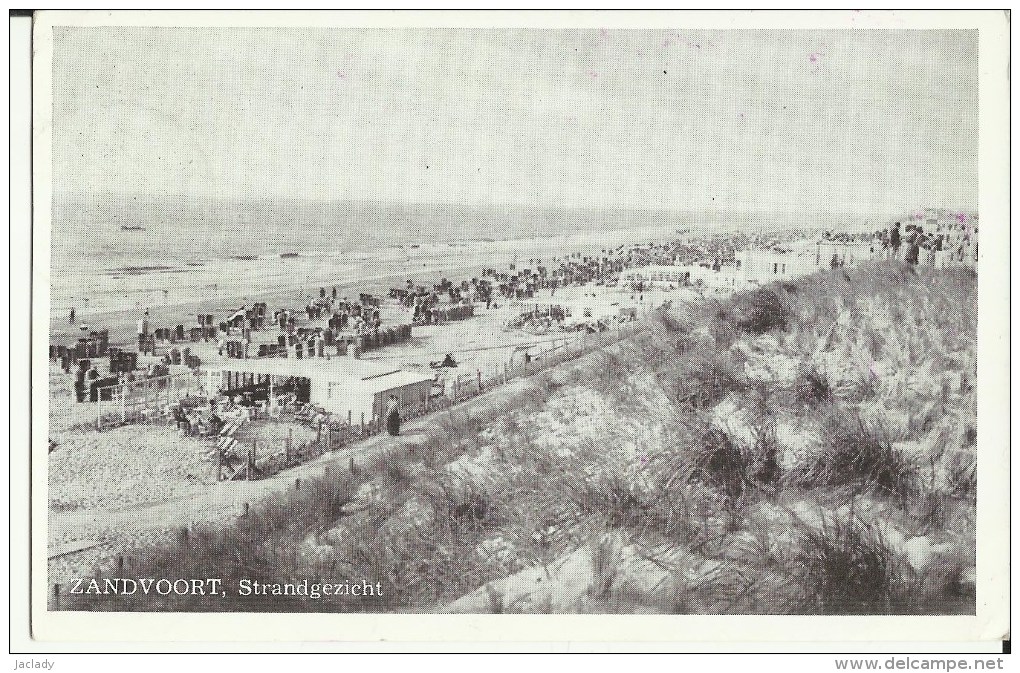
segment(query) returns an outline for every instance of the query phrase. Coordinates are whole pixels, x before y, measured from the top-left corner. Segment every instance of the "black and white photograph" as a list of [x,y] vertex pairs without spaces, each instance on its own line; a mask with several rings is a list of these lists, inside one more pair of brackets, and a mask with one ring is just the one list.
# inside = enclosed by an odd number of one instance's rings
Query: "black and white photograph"
[[[36,267],[34,433],[48,448],[33,454],[34,517],[46,556],[33,561],[45,613],[309,613],[418,615],[973,616],[980,614],[978,492],[999,475],[978,469],[980,451],[1006,461],[1005,416],[979,428],[979,337],[978,284],[993,248],[1009,239],[1004,203],[990,221],[980,194],[980,29],[874,23],[882,14],[843,12],[839,28],[707,28],[670,13],[636,28],[611,13],[579,22],[457,25],[302,22],[300,11],[255,24],[238,11],[213,26],[146,15],[47,14],[35,112],[48,122],[35,157]],[[1007,494],[981,490],[981,506],[1007,508]],[[1008,528],[981,527],[981,538],[1008,536]]]

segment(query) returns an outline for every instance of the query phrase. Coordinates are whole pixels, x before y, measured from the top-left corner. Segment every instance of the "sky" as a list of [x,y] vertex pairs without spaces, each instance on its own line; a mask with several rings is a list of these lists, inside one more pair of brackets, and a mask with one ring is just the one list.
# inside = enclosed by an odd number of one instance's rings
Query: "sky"
[[54,32],[54,191],[72,194],[100,192],[204,197],[338,200],[586,208],[644,208],[689,211],[811,212],[889,213],[929,206],[977,210],[977,31],[753,31],[333,29],[57,28]]

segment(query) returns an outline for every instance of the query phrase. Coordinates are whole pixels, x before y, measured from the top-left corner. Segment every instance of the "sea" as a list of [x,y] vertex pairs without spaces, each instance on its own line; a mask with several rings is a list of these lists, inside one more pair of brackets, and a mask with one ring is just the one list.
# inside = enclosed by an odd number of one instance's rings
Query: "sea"
[[320,288],[405,274],[417,283],[431,284],[434,269],[505,267],[572,253],[593,255],[625,245],[671,239],[679,231],[790,228],[803,224],[791,216],[628,209],[541,208],[513,205],[484,206],[287,199],[245,199],[61,194],[54,197],[51,222],[50,299],[52,315],[63,314],[73,307],[80,313],[125,310],[190,303],[200,299],[228,304],[293,289],[296,299],[310,296]]

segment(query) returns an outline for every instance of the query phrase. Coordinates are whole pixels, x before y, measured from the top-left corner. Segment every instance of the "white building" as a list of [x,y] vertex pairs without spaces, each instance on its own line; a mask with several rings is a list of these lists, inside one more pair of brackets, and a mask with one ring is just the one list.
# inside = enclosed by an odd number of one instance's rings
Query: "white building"
[[864,241],[849,242],[819,241],[811,243],[802,243],[789,249],[749,250],[737,251],[736,256],[740,277],[747,283],[762,284],[778,280],[786,280],[801,277],[832,266],[834,256],[838,266],[851,266],[858,263],[878,258],[881,253],[872,242]]
[[635,267],[621,271],[620,283],[631,283],[642,282],[651,287],[664,284],[677,285],[701,285],[713,288],[737,288],[743,285],[743,281],[737,268],[732,265],[723,265],[718,271],[702,265],[687,265],[683,266],[653,266]]
[[621,272],[620,281],[625,283],[642,282],[646,283],[657,282],[666,282],[676,284],[682,284],[690,278],[692,267],[680,266],[652,265],[625,269]]
[[764,284],[773,281],[791,279],[812,273],[818,269],[815,261],[816,257],[813,251],[806,251],[798,252],[782,250],[744,250],[736,252],[738,272],[745,283]]
[[345,415],[350,414],[352,419],[360,419],[363,413],[366,420],[380,418],[385,412],[389,395],[396,395],[400,409],[421,409],[427,401],[431,390],[432,376],[401,370],[390,366],[348,357],[296,359],[286,358],[231,359],[219,364],[218,372],[210,368],[210,390],[217,389],[215,377],[218,373],[220,379],[218,387],[227,391],[238,390],[257,385],[269,388],[271,396],[274,387],[284,384],[293,379],[296,383],[300,401],[309,402],[330,412]]

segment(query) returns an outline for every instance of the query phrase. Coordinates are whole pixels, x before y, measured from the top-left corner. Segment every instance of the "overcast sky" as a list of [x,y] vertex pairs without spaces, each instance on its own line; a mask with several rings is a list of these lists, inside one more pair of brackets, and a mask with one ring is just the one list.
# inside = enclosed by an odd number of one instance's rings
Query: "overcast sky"
[[54,186],[57,191],[287,197],[552,206],[639,207],[698,210],[894,212],[926,205],[975,209],[977,200],[977,31],[535,31],[56,28],[54,35]]

